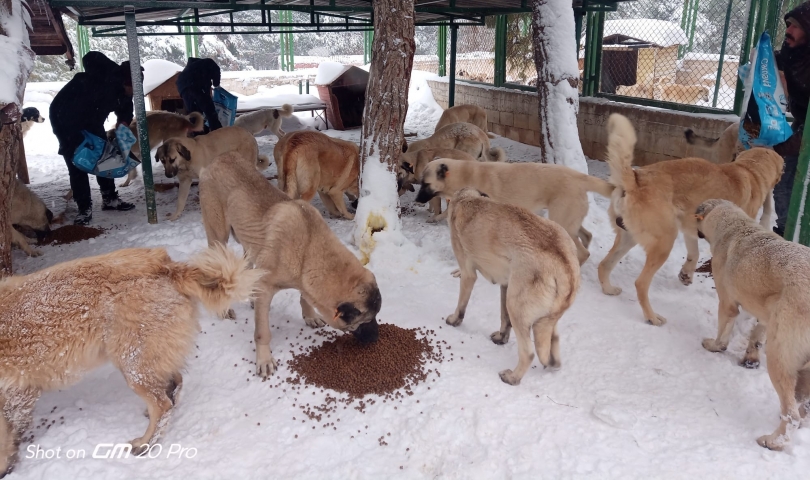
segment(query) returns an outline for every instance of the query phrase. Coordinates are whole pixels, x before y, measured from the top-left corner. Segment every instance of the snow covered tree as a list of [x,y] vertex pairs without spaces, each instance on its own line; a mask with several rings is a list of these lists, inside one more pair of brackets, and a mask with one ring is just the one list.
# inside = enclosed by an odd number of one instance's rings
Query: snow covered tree
[[10,210],[17,165],[17,156],[21,150],[22,134],[20,123],[20,118],[26,82],[34,64],[35,53],[30,49],[29,32],[31,21],[29,13],[21,0],[0,0],[0,55],[3,59],[3,67],[0,73],[0,277],[10,275],[12,271],[11,260],[11,233]]
[[404,123],[408,108],[408,93],[415,49],[414,0],[374,0],[373,5],[375,23],[370,70],[361,134],[360,152],[361,162],[360,199],[356,216],[355,242],[365,257],[369,256],[377,240],[386,237],[396,243],[402,241],[401,226],[398,211],[398,197],[396,181],[396,169],[404,139]]
[[539,106],[541,162],[562,164],[587,174],[587,166],[579,139],[577,126],[579,73],[578,69],[575,37],[575,24],[570,0],[532,0],[532,28],[534,52],[534,60],[537,71],[537,85]]

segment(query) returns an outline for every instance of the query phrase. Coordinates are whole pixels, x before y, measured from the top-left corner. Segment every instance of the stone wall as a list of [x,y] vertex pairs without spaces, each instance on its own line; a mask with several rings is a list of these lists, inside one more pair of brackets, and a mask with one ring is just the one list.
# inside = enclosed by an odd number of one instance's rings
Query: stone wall
[[[580,139],[585,155],[594,159],[604,159],[607,140],[606,123],[610,113],[620,113],[628,117],[636,128],[638,140],[635,153],[635,165],[645,165],[663,160],[695,156],[717,162],[716,153],[711,150],[687,144],[682,133],[685,129],[692,128],[697,134],[717,138],[728,125],[739,120],[735,115],[720,115],[695,114],[609,101],[602,98],[580,98],[580,110],[577,120]],[[470,104],[479,106],[487,110],[489,131],[519,142],[537,146],[539,142],[538,100],[535,93],[509,89],[470,84],[456,83],[455,105]],[[445,109],[448,105],[448,85],[447,81],[427,80],[435,100]]]

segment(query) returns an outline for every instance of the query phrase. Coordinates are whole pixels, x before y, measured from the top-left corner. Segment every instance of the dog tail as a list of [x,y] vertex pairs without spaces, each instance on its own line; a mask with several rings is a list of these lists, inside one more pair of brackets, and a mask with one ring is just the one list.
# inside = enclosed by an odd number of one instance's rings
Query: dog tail
[[582,174],[584,183],[587,191],[596,193],[609,199],[615,187],[610,183],[606,181],[596,177],[586,174]]
[[227,311],[232,302],[249,298],[255,291],[255,285],[265,272],[258,269],[252,269],[247,259],[236,255],[233,251],[220,244],[216,244],[191,259],[188,263],[178,262],[172,262],[167,267],[174,283],[180,292],[190,297],[198,299],[206,309],[222,314]]
[[626,190],[630,189],[636,185],[636,178],[632,167],[633,153],[636,142],[636,136],[635,131],[630,121],[625,117],[619,114],[613,114],[609,116],[608,125],[608,135],[607,160],[610,170],[610,175],[608,182],[616,187],[623,188]]
[[498,137],[494,134],[490,132],[486,132],[488,138],[493,139]]
[[280,110],[279,111],[280,116],[283,117],[291,117],[293,113],[293,106],[289,104],[283,104]]
[[684,135],[687,142],[692,145],[697,145],[707,147],[712,147],[718,142],[720,138],[713,139],[708,137],[702,136],[695,134],[692,129],[687,129],[684,131]]
[[490,150],[486,151],[486,160],[492,162],[506,162],[506,153],[502,148],[498,147],[488,149]]
[[198,112],[193,112],[186,117],[191,122],[192,126],[191,131],[196,132],[200,132],[204,130],[204,118],[202,114]]
[[267,155],[261,154],[259,156],[258,154],[257,165],[257,169],[260,171],[264,171],[270,164],[270,159]]

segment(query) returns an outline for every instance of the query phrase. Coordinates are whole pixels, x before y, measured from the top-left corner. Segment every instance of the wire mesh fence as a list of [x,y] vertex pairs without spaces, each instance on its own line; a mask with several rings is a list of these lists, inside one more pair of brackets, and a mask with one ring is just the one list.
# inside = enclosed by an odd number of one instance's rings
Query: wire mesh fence
[[635,2],[620,3],[618,11],[609,13],[605,22],[602,42],[601,79],[598,92],[729,110],[733,109],[739,57],[747,25],[748,7],[745,0],[690,0],[667,2],[656,0],[642,0]]
[[460,26],[458,30],[456,54],[456,77],[460,80],[468,80],[493,84],[495,72],[495,30],[494,25],[478,25]]
[[506,20],[506,76],[505,80],[507,83],[536,86],[537,74],[534,58],[530,14],[523,14],[519,15],[509,15]]

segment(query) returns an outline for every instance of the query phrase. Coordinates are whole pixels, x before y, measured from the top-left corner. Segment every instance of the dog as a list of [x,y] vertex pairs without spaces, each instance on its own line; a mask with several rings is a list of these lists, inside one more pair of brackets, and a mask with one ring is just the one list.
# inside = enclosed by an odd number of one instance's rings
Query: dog
[[744,150],[743,146],[739,140],[739,121],[728,126],[717,139],[713,139],[695,134],[692,129],[687,129],[684,133],[687,143],[704,147],[717,151],[718,164],[728,163],[733,162],[738,154]]
[[729,201],[711,199],[698,206],[695,215],[699,235],[710,243],[712,254],[712,272],[719,300],[718,315],[718,334],[716,339],[708,338],[703,341],[703,347],[712,352],[725,352],[740,307],[753,314],[764,327],[767,338],[768,373],[781,403],[781,423],[772,434],[758,437],[758,445],[774,450],[781,450],[810,410],[810,322],[806,315],[810,308],[810,248],[788,241],[758,224],[743,210]]
[[607,159],[610,170],[609,182],[615,186],[608,211],[616,236],[613,247],[599,265],[598,272],[603,294],[618,295],[622,290],[610,283],[610,275],[614,267],[636,243],[640,243],[646,252],[646,263],[635,283],[638,298],[646,321],[657,326],[663,325],[667,319],[655,313],[649,301],[648,292],[653,276],[667,259],[680,229],[687,248],[687,257],[679,274],[680,281],[685,285],[691,284],[699,256],[697,229],[694,213],[699,204],[713,197],[728,200],[739,205],[752,219],[763,206],[762,225],[769,226],[773,208],[771,192],[782,174],[783,159],[771,150],[756,148],[740,154],[735,162],[719,165],[697,158],[689,158],[665,161],[635,169],[631,167],[636,139],[635,131],[628,118],[614,113],[608,120],[608,136]]
[[255,334],[257,375],[266,378],[276,372],[277,362],[270,350],[269,310],[273,298],[280,290],[291,288],[299,290],[303,319],[309,327],[319,327],[327,324],[341,331],[350,332],[362,343],[376,342],[379,334],[376,317],[381,307],[382,298],[373,273],[362,266],[358,259],[338,239],[315,208],[303,200],[292,200],[268,181],[235,152],[222,155],[202,171],[200,178],[200,200],[205,231],[209,244],[227,242],[230,234],[243,246],[249,260],[256,266],[267,272],[259,282],[255,304]]
[[221,246],[207,250],[189,262],[174,262],[163,248],[125,249],[102,255],[65,262],[29,275],[10,277],[0,282],[0,399],[3,407],[0,417],[0,472],[9,473],[15,464],[21,437],[31,423],[34,406],[41,392],[62,388],[77,381],[87,372],[108,361],[120,370],[131,389],[148,404],[149,425],[144,435],[129,442],[133,453],[142,454],[159,439],[177,401],[182,385],[181,371],[188,356],[195,348],[195,338],[199,329],[196,300],[209,310],[222,311],[233,301],[244,299],[252,294],[254,284],[264,272],[250,269],[247,261]]
[[244,128],[254,135],[256,135],[266,129],[271,131],[279,140],[287,134],[281,129],[282,119],[293,116],[293,106],[289,104],[284,104],[281,109],[272,109],[268,108],[249,113],[243,114],[236,118],[234,125]]
[[[193,112],[187,116],[165,111],[155,111],[146,113],[147,126],[150,148],[153,149],[170,138],[179,137],[186,137],[193,133],[204,131],[204,116],[198,112]],[[129,171],[127,179],[120,187],[127,187],[138,175],[137,168]],[[132,146],[131,151],[139,160],[141,159],[140,142],[138,141]],[[137,139],[137,120],[133,120],[129,127]],[[107,135],[110,140],[115,139],[115,130],[110,130]]]
[[[398,192],[401,197],[406,191],[414,191],[413,183],[420,183],[424,170],[430,161],[439,158],[446,158],[467,161],[473,161],[477,160],[467,153],[460,150],[448,149],[435,149],[429,148],[405,153],[400,156],[397,174]],[[429,209],[433,214],[430,221],[436,221],[436,219],[441,213],[441,197],[435,197],[429,201]]]
[[359,180],[360,170],[359,147],[352,142],[330,137],[318,131],[298,131],[285,136],[274,148],[274,156],[278,168],[279,186],[290,198],[311,201],[317,193],[330,214],[352,220],[355,216],[349,212],[343,199],[344,193],[359,199]]
[[487,116],[486,112],[483,108],[473,105],[458,105],[444,110],[434,130],[434,134],[443,127],[455,123],[467,123],[475,125],[485,132],[490,139],[496,136],[488,132]]
[[11,188],[14,188],[11,203],[11,224],[12,244],[16,245],[31,257],[41,256],[41,252],[31,247],[22,233],[18,230],[21,226],[31,228],[35,233],[38,240],[42,240],[50,231],[50,225],[53,220],[54,216],[41,199],[28,188],[23,182],[16,178]]
[[518,366],[513,370],[503,370],[498,375],[507,384],[518,385],[532,362],[531,339],[533,334],[537,356],[544,367],[557,368],[561,365],[557,322],[574,301],[580,284],[580,270],[576,248],[566,232],[559,224],[538,216],[527,210],[516,206],[499,203],[472,188],[464,188],[455,194],[449,208],[449,222],[452,246],[460,268],[460,291],[457,309],[445,320],[448,325],[459,326],[462,322],[479,271],[485,279],[501,287],[501,328],[491,335],[492,342],[500,345],[508,343],[511,328],[514,327],[519,356]]
[[431,137],[414,142],[407,146],[406,153],[431,148],[444,148],[460,150],[465,152],[477,159],[485,161],[500,162],[506,161],[506,152],[500,148],[490,148],[489,138],[486,132],[478,127],[469,123],[454,123],[438,129]]
[[28,132],[35,123],[43,123],[46,119],[42,117],[38,109],[34,107],[27,107],[23,109],[21,117],[21,127],[24,138]]
[[254,162],[257,169],[262,172],[269,164],[269,158],[258,153],[258,146],[254,136],[241,127],[223,127],[207,134],[192,138],[179,137],[171,138],[158,148],[155,159],[163,164],[166,177],[171,178],[177,176],[179,180],[178,202],[176,210],[173,214],[167,214],[170,221],[176,220],[184,209],[190,190],[192,180],[198,178],[200,170],[211,163],[218,155],[235,150],[247,161]]
[[630,86],[622,85],[617,86],[616,90],[616,94],[626,96],[642,98],[651,98],[651,88],[652,87],[640,84],[635,84]]
[[697,104],[698,101],[709,102],[709,89],[701,85],[685,85],[670,83],[665,84],[660,83],[653,87],[653,98],[657,100],[680,103],[691,104]]
[[610,198],[614,187],[605,181],[560,165],[533,163],[488,163],[441,159],[430,162],[424,171],[420,190],[415,201],[423,203],[438,195],[448,199],[464,187],[471,187],[489,196],[495,201],[518,206],[535,213],[547,208],[549,219],[562,226],[574,242],[580,263],[584,263],[590,255],[588,248],[593,235],[581,225],[588,211],[588,191]]

